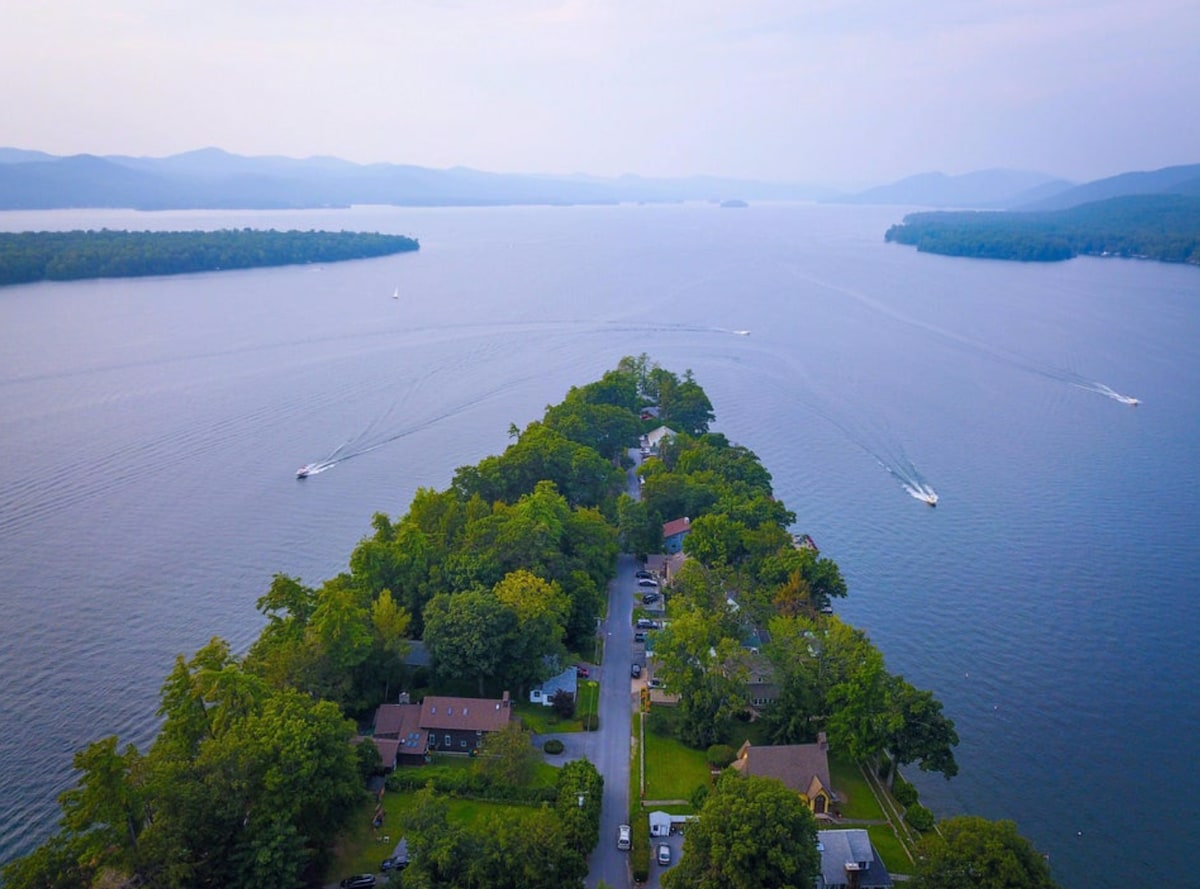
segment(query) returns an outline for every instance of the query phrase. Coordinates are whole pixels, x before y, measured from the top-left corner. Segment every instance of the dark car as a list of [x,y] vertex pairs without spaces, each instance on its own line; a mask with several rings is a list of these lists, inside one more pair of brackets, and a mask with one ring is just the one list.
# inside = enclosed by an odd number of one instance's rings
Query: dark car
[[651,579],[653,575],[648,571],[643,569],[635,572],[635,577],[639,579]]
[[590,672],[588,668],[581,665],[576,666],[576,672],[577,678],[589,678]]
[[642,600],[643,604],[649,604],[653,603],[657,601],[659,597],[659,593],[647,593],[642,596]]
[[341,881],[339,885],[342,889],[367,889],[367,887],[374,887],[376,883],[376,877],[372,874],[358,874],[346,878]]
[[638,678],[641,673],[641,666],[637,663],[633,663],[631,666],[631,676],[634,678]]
[[394,856],[383,860],[380,866],[380,870],[384,872],[403,869],[407,866],[408,862],[406,858],[402,858],[398,856]]
[[646,638],[646,632],[635,632],[634,637],[634,642],[645,642]]

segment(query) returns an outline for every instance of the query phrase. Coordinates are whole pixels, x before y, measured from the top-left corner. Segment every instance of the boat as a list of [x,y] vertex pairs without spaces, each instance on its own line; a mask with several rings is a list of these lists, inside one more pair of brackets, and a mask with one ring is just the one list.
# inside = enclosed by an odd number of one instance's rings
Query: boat
[[731,331],[736,335],[741,336],[746,336],[750,335],[750,330],[735,330]]
[[398,286],[397,286],[394,291],[392,298],[396,300],[398,300],[400,295],[399,294],[399,290]]
[[306,465],[298,469],[296,475],[297,479],[303,479],[308,477],[311,470],[310,466]]

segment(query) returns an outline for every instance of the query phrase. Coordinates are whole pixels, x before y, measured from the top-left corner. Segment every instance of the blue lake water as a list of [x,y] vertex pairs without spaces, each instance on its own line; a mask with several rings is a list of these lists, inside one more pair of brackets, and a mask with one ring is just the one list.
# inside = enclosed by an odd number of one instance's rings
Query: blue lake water
[[[679,373],[690,367],[715,403],[719,430],[756,451],[773,474],[777,492],[846,576],[852,593],[838,611],[870,632],[893,670],[940,695],[962,738],[955,780],[916,775],[925,802],[938,813],[1011,818],[1049,856],[1064,887],[1174,882],[1199,837],[1200,776],[1191,751],[1200,720],[1197,581],[1200,567],[1200,270],[1113,259],[1027,265],[926,256],[881,240],[898,209],[764,204],[737,211],[686,205],[655,207],[452,209],[363,208],[293,213],[143,213],[104,211],[0,214],[0,229],[262,227],[384,230],[420,237],[420,253],[353,263],[137,280],[41,284],[0,290],[0,821],[0,862],[29,849],[54,828],[56,794],[70,784],[72,751],[106,733],[143,746],[153,735],[158,688],[175,658],[219,634],[244,649],[262,623],[253,606],[278,571],[315,583],[341,570],[374,511],[402,514],[418,486],[446,487],[454,469],[505,447],[510,422],[522,425],[627,354],[645,353]],[[294,470],[342,447],[360,455],[300,483]],[[924,483],[941,496],[932,510],[905,492]],[[1103,387],[1142,399],[1135,408],[1104,394]]]

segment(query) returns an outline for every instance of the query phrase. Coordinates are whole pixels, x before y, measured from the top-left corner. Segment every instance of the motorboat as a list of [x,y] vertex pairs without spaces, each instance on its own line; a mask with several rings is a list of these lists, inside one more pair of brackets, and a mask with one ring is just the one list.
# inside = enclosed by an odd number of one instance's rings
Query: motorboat
[[297,479],[303,479],[308,477],[311,471],[311,467],[307,465],[298,469],[296,475]]

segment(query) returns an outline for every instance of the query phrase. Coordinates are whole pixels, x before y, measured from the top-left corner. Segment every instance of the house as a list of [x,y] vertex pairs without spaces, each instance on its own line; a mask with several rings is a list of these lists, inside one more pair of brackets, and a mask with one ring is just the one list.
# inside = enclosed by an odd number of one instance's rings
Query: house
[[752,775],[775,778],[799,794],[816,816],[827,815],[837,796],[831,786],[825,733],[818,734],[818,741],[812,744],[753,747],[748,740],[740,748],[732,767],[744,775]]
[[690,532],[690,520],[687,516],[664,523],[662,529],[665,552],[670,554],[682,552],[683,538]]
[[646,569],[656,576],[662,584],[670,585],[679,570],[687,559],[686,553],[678,552],[666,554],[652,554],[647,556],[646,563]]
[[642,437],[642,445],[652,451],[657,453],[659,446],[664,440],[675,437],[677,433],[673,430],[666,426],[660,426]]
[[748,660],[749,677],[747,685],[748,699],[753,708],[764,707],[772,703],[779,697],[779,687],[775,680],[774,667],[768,659],[756,653],[752,653]]
[[378,749],[384,766],[390,768],[403,764],[413,765],[423,763],[429,747],[428,731],[420,726],[420,705],[407,703],[407,694],[402,694],[401,703],[380,705],[375,714],[373,732],[370,738]]
[[402,693],[398,703],[380,705],[376,710],[372,732],[369,738],[375,745],[386,768],[423,763],[430,751],[468,753],[479,747],[485,734],[503,729],[512,717],[509,693],[505,692],[500,700],[427,696],[421,704],[409,703],[407,693]]
[[548,679],[539,686],[531,690],[529,697],[531,703],[536,703],[551,707],[552,699],[555,694],[565,690],[573,696],[577,696],[577,667],[571,666],[559,674]]
[[817,832],[818,848],[821,858],[821,875],[815,884],[815,889],[891,889],[892,879],[870,842],[868,832],[863,829],[823,830]]
[[485,734],[502,730],[512,718],[511,700],[508,692],[504,692],[500,700],[436,696],[427,696],[421,704],[420,727],[429,732],[430,749],[442,752],[467,753],[481,746]]

